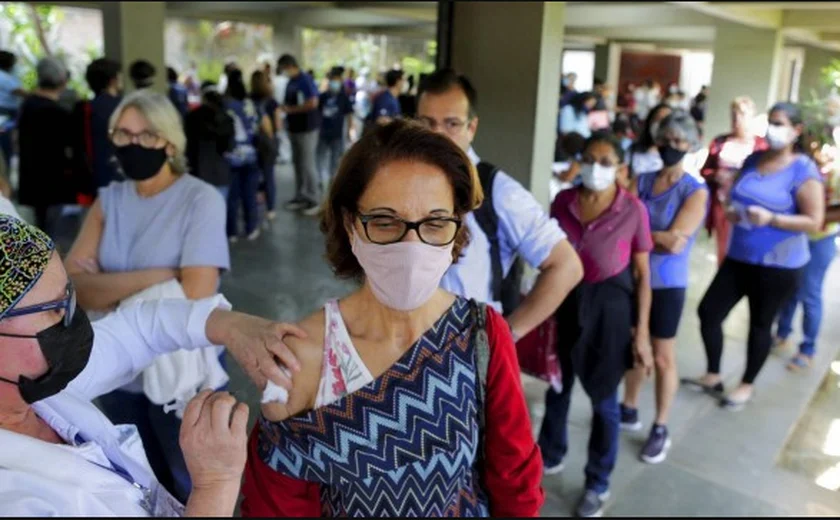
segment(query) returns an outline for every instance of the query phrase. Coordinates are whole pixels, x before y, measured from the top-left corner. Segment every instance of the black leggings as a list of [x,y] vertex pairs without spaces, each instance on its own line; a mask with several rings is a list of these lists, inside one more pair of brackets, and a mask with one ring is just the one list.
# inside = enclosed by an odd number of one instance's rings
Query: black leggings
[[722,265],[701,301],[698,312],[701,323],[701,332],[705,347],[709,374],[719,374],[724,341],[722,324],[732,309],[744,296],[748,297],[750,318],[747,352],[747,361],[742,383],[752,384],[767,358],[772,344],[772,325],[782,306],[795,292],[800,282],[802,269],[791,269],[768,267],[743,263],[727,258]]

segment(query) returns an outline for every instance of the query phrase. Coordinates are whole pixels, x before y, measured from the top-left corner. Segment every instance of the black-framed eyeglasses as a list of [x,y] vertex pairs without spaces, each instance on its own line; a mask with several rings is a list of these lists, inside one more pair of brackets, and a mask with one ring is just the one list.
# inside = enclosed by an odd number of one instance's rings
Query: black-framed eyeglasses
[[398,217],[386,215],[363,215],[359,214],[358,217],[362,224],[367,238],[370,242],[380,245],[392,244],[402,241],[410,230],[415,230],[420,240],[424,243],[434,246],[445,246],[451,244],[455,239],[462,223],[459,218],[451,217],[430,217],[414,222],[407,221]]
[[138,144],[142,147],[152,149],[160,147],[161,143],[166,141],[162,137],[155,133],[147,130],[137,133],[133,133],[124,129],[118,128],[110,130],[110,138],[114,146],[120,147],[132,144]]
[[61,299],[37,304],[21,308],[15,308],[8,311],[1,319],[21,316],[62,309],[64,310],[63,323],[64,327],[69,327],[73,319],[76,307],[76,294],[72,283],[68,282],[66,288],[66,296]]

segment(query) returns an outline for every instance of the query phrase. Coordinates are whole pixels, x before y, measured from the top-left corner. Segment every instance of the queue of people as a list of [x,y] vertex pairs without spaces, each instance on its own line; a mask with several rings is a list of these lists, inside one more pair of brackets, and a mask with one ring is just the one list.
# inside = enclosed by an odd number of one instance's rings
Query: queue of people
[[[606,508],[622,430],[639,430],[639,392],[647,375],[656,372],[656,416],[639,457],[651,465],[664,461],[673,444],[666,427],[679,382],[674,352],[688,287],[690,250],[716,199],[733,229],[720,268],[698,309],[708,364],[705,375],[681,381],[716,398],[728,410],[744,408],[773,343],[773,324],[779,318],[778,338],[788,337],[791,309],[800,300],[810,307],[805,342],[792,363],[806,369],[816,347],[819,307],[813,301],[832,253],[818,247],[835,229],[825,229],[825,194],[821,175],[803,143],[803,120],[797,107],[782,103],[771,108],[765,149],[739,125],[751,108],[744,98],[733,104],[733,132],[707,164],[709,186],[686,173],[685,156],[700,146],[699,126],[688,111],[666,105],[650,106],[642,136],[630,147],[610,130],[590,130],[575,151],[577,181],[556,196],[548,213],[514,177],[480,157],[472,145],[480,123],[477,88],[451,69],[435,71],[419,85],[414,122],[399,117],[403,74],[389,72],[360,139],[344,154],[346,131],[355,130],[353,101],[338,69],[331,70],[324,93],[291,55],[282,55],[276,68],[288,80],[280,102],[265,71],[253,73],[248,93],[240,67],[227,67],[224,92],[204,84],[201,106],[183,115],[170,96],[148,90],[154,71],[141,62],[130,68],[137,90],[122,98],[119,68],[112,62],[93,62],[87,73],[97,92],[88,113],[91,128],[107,111],[107,143],[90,147],[102,179],[108,179],[106,164],[125,178],[99,187],[75,243],[63,260],[48,233],[48,210],[66,199],[45,199],[31,172],[63,174],[75,199],[72,163],[38,165],[33,150],[21,145],[21,201],[38,207],[36,226],[0,214],[0,295],[0,438],[15,450],[0,449],[0,490],[11,490],[0,511],[19,515],[232,516],[241,492],[244,516],[537,516],[544,500],[542,478],[561,473],[569,450],[568,415],[576,378],[591,401],[592,417],[583,492],[575,510],[580,517],[600,516]],[[267,215],[274,211],[273,169],[281,126],[289,133],[295,174],[295,194],[285,207],[319,217],[329,263],[335,276],[359,282],[350,296],[334,299],[293,327],[233,312],[219,290],[221,275],[231,268],[229,246],[238,237],[240,203],[249,240],[259,237],[258,190],[263,178]],[[517,358],[517,343],[550,320],[563,330],[556,343],[563,388],[548,388],[539,436],[533,439]],[[720,375],[723,319],[745,295],[751,307],[746,369],[741,384],[726,394]],[[60,111],[57,98],[68,78],[60,62],[46,58],[38,67],[39,89],[25,100],[19,117],[22,139]],[[247,408],[226,393],[225,351],[240,363],[263,396],[259,416],[248,439]],[[574,125],[599,99],[586,93],[570,96],[559,124]],[[518,295],[523,263],[539,272],[532,290]],[[51,456],[75,471],[46,471],[32,460]],[[75,148],[55,127],[54,150]]]

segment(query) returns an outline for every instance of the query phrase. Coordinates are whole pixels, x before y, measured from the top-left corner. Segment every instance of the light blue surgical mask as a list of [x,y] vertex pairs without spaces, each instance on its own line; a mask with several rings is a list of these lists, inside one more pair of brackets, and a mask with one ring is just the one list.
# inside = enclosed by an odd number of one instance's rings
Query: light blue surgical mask
[[340,80],[331,80],[329,83],[329,87],[332,92],[338,92],[341,90],[342,84]]

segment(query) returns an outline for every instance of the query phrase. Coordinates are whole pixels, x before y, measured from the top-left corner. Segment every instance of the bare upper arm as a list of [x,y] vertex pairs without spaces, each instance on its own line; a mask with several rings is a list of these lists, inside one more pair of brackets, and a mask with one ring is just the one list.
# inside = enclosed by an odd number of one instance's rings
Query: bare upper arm
[[287,403],[274,402],[261,405],[261,409],[266,418],[271,421],[281,421],[300,413],[314,408],[320,384],[324,349],[324,311],[320,310],[298,324],[307,334],[307,338],[303,339],[292,336],[288,336],[283,340],[301,364],[301,371],[293,375],[293,387],[289,394],[289,398]]
[[97,199],[91,208],[86,217],[79,233],[65,260],[65,267],[68,274],[79,274],[85,272],[83,268],[78,264],[80,261],[93,260],[98,260],[98,253],[104,225],[104,218],[101,205],[101,200]]
[[219,280],[219,268],[211,266],[193,266],[180,269],[180,281],[187,298],[194,300],[210,297],[216,294],[218,290]]
[[705,216],[709,194],[709,189],[698,189],[687,198],[678,212],[671,229],[689,234],[693,234],[702,224]]
[[822,182],[816,179],[809,179],[800,186],[796,194],[797,204],[800,214],[811,217],[818,222],[818,226],[822,226],[825,215],[825,197],[824,186]]

